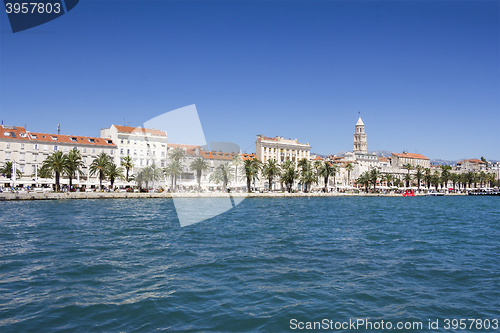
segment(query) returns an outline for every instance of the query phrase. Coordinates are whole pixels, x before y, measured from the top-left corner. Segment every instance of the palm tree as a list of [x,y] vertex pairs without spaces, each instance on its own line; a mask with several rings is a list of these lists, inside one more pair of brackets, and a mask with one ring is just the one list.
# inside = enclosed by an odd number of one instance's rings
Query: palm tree
[[369,175],[369,179],[372,183],[374,187],[374,192],[376,189],[376,185],[377,181],[380,177],[381,175],[378,169],[374,168],[370,171]]
[[[179,147],[175,147],[169,154],[170,158],[174,161],[178,162],[181,169],[182,171],[182,167],[180,164],[180,160],[184,157],[185,153],[185,151]],[[179,174],[176,173],[174,176],[174,186],[176,186],[177,177],[182,175],[182,172]]]
[[42,166],[43,171],[51,174],[55,174],[55,181],[56,191],[60,191],[60,176],[67,168],[67,160],[61,151],[55,151],[44,160]]
[[[413,168],[412,164],[408,163],[402,166],[404,167],[402,168],[407,169],[408,173],[409,176],[410,170],[412,170]],[[409,181],[412,179],[409,177],[405,177],[405,179],[407,183],[406,187],[409,187]]]
[[435,172],[430,178],[431,183],[435,186],[436,192],[438,189],[438,187],[441,182],[441,178],[439,173],[440,172],[436,171]]
[[441,179],[447,189],[448,180],[449,181],[450,179],[450,171],[452,168],[451,166],[447,165],[441,165],[440,168],[442,170],[441,173]]
[[238,166],[242,164],[243,163],[242,158],[240,154],[235,154],[232,158],[232,162],[235,167],[235,183],[239,182],[238,181]]
[[386,182],[387,187],[390,187],[392,182],[394,179],[394,175],[388,173],[383,176],[383,178]]
[[168,177],[169,175],[171,178],[171,190],[174,191],[174,180],[183,173],[182,168],[179,161],[174,160],[166,166],[163,170],[164,174]]
[[451,173],[450,178],[450,179],[452,182],[453,186],[453,190],[455,191],[456,183],[459,182],[460,177],[459,176],[459,175],[455,173]]
[[[198,158],[192,162],[190,166],[191,171],[196,171],[198,183],[198,191],[202,190],[201,189],[201,179],[202,171],[204,171],[208,170],[208,165],[206,161],[202,158]],[[233,162],[234,164],[234,160],[233,158]]]
[[312,174],[313,176],[311,168],[312,170],[311,162],[305,158],[303,158],[298,162],[298,166],[300,169],[300,183],[302,184],[304,188],[303,189],[306,193],[308,188],[308,184],[313,183]]
[[[12,178],[13,163],[11,162],[5,162],[4,166],[1,168],[0,169],[0,174],[5,177],[10,179],[11,178]],[[18,169],[16,169],[16,174],[19,178],[20,177],[22,176],[22,172]]]
[[351,164],[350,162],[346,164],[345,168],[348,172],[348,181],[350,185],[350,176],[353,169],[353,167],[352,162]]
[[415,175],[415,179],[417,180],[418,189],[420,192],[420,186],[421,180],[424,176],[424,175],[421,170],[421,168],[417,169],[417,171]]
[[89,168],[91,177],[97,173],[100,181],[100,188],[102,191],[103,187],[102,181],[106,179],[107,172],[111,163],[111,159],[110,156],[103,152],[103,153],[99,154],[93,161]]
[[129,182],[129,172],[133,167],[133,160],[128,154],[127,156],[123,158],[121,162],[121,166],[125,168],[126,172],[126,181]]
[[310,191],[310,187],[312,183],[317,183],[317,178],[315,174],[312,169],[310,169],[304,168],[306,169],[302,169],[300,181],[304,186],[304,192],[306,192]]
[[281,170],[281,168],[277,163],[275,159],[269,159],[266,164],[264,164],[262,168],[262,175],[268,178],[269,189],[271,192],[272,188],[272,183],[273,179],[275,176],[280,174]]
[[252,159],[247,159],[245,160],[244,161],[244,170],[247,183],[247,192],[250,193],[251,191],[251,181],[255,172],[257,172],[255,169],[255,167]]
[[288,192],[291,193],[293,185],[295,181],[298,177],[299,175],[297,171],[295,169],[295,164],[291,161],[287,161],[283,164],[282,173],[280,179],[281,182],[285,183]]
[[64,173],[68,176],[69,180],[69,188],[71,191],[72,185],[72,179],[75,178],[77,173],[81,175],[85,174],[81,171],[81,167],[84,167],[85,165],[82,161],[82,157],[80,152],[78,149],[74,148],[73,149],[69,151],[67,155],[63,155],[66,160]]
[[424,178],[426,182],[427,187],[428,189],[430,188],[431,178],[431,169],[429,168],[425,168],[424,171]]
[[252,162],[256,171],[253,175],[253,179],[254,187],[255,189],[255,182],[259,179],[258,176],[260,171],[261,173],[262,169],[262,163],[258,158],[254,157],[252,160]]
[[356,181],[357,184],[360,184],[365,186],[365,191],[367,194],[368,190],[368,185],[370,182],[370,176],[368,172],[365,172],[361,174]]
[[107,172],[107,177],[109,178],[111,186],[110,184],[111,189],[112,189],[116,178],[124,180],[123,171],[124,171],[122,167],[118,167],[117,165],[112,162],[110,162]]
[[328,187],[327,189],[329,177],[333,175],[334,176],[336,172],[336,168],[331,164],[327,161],[324,161],[321,166],[319,170],[319,176],[323,177],[324,179],[324,189],[325,193],[328,192]]
[[227,184],[230,183],[233,177],[231,173],[231,168],[229,163],[226,163],[219,165],[215,170],[210,176],[209,181],[211,182],[218,183],[222,183],[223,185],[223,191],[226,192],[227,190]]
[[169,155],[172,160],[179,161],[184,157],[185,153],[185,151],[179,147],[175,147],[169,154]]
[[404,180],[406,183],[406,187],[410,187],[410,183],[412,179],[412,176],[409,174],[405,174],[404,176]]

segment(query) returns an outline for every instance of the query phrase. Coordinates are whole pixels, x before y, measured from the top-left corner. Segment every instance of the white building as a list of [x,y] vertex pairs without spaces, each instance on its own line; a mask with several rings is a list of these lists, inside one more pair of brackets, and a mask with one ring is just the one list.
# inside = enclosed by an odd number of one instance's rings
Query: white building
[[299,143],[297,140],[287,139],[278,136],[274,138],[266,137],[263,135],[257,135],[255,153],[258,159],[259,159],[264,163],[266,163],[268,159],[275,159],[280,164],[287,160],[291,160],[297,165],[298,161],[304,158],[311,160],[310,153],[311,147],[308,142],[307,144]]
[[[103,152],[111,156],[117,156],[117,149],[112,140],[100,138],[57,134],[38,133],[26,131],[24,127],[1,125],[0,132],[0,164],[2,165],[7,162],[12,162],[16,164],[16,169],[22,171],[22,177],[16,180],[16,184],[29,185],[31,186],[39,184],[52,184],[55,182],[50,179],[35,179],[35,171],[40,169],[45,159],[55,151],[61,151],[65,154],[74,148],[79,150],[82,156],[82,160],[85,166],[82,170],[86,176],[82,178],[89,176],[89,166],[97,155]],[[83,185],[90,186],[94,186],[99,183],[95,176],[84,180],[79,178],[72,181],[75,186]],[[12,184],[11,180],[0,176],[0,183],[5,184],[7,183]],[[61,177],[60,184],[68,184],[68,179]]]
[[130,171],[132,175],[137,169],[154,164],[159,167],[165,167],[167,162],[167,134],[163,131],[155,129],[148,129],[140,127],[136,127],[112,125],[108,128],[101,129],[100,134],[101,138],[111,139],[116,145],[118,152],[114,158],[114,162],[119,166],[124,157],[129,156],[133,159],[134,168]]
[[419,165],[423,168],[430,168],[430,159],[420,154],[403,152],[402,154],[394,153],[391,154],[391,166],[394,168],[402,168],[404,165],[409,164],[413,166],[414,168]]

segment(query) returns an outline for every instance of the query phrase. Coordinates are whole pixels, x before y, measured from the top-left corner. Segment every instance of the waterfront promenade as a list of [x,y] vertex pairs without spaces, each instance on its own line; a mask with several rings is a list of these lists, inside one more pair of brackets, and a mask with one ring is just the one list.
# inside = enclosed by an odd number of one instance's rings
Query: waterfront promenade
[[[337,197],[341,196],[352,197],[366,196],[373,197],[401,197],[402,193],[366,193],[362,192],[358,193],[342,193],[338,192],[330,193],[264,193],[226,193],[216,192],[194,193],[170,193],[166,192],[160,193],[126,193],[104,192],[84,192],[62,193],[32,193],[0,193],[0,201],[19,200],[53,200],[76,199],[139,199],[162,198],[219,198],[232,197],[239,198],[262,197]],[[465,193],[451,193],[445,196],[467,195]],[[416,196],[423,196],[426,194],[416,194]]]

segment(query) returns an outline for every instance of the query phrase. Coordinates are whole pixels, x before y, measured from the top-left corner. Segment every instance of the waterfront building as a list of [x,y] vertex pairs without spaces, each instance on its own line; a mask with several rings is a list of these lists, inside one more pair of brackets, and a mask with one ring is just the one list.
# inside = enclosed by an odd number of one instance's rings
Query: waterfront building
[[310,154],[311,146],[307,143],[300,143],[295,139],[285,139],[282,137],[277,136],[274,138],[267,137],[263,135],[257,135],[255,153],[258,159],[265,163],[266,163],[268,159],[275,159],[280,165],[285,161],[290,160],[297,164],[301,159],[305,158],[310,161],[311,157]]
[[414,168],[419,165],[424,168],[429,168],[431,167],[430,163],[430,159],[422,155],[417,153],[412,153],[404,152],[400,154],[398,153],[391,153],[391,164],[393,168],[402,168],[404,165],[409,164],[413,166]]
[[[0,132],[0,163],[11,162],[16,163],[16,169],[21,171],[23,175],[20,179],[16,180],[17,184],[28,185],[32,186],[38,184],[53,184],[53,179],[45,179],[35,178],[35,174],[41,167],[45,159],[55,151],[62,151],[64,154],[75,148],[79,150],[82,156],[82,161],[85,165],[82,170],[85,175],[86,180],[82,180],[79,176],[73,183],[76,186],[81,185],[94,186],[99,183],[97,176],[90,177],[89,171],[89,167],[93,160],[99,154],[103,152],[111,156],[117,156],[117,148],[113,141],[109,139],[71,135],[41,133],[26,131],[24,127],[1,125]],[[12,183],[12,181],[0,176],[0,183]],[[68,184],[68,180],[61,175],[61,184]]]
[[487,170],[487,166],[486,162],[484,162],[478,159],[464,159],[464,160],[457,162],[457,170],[464,171],[485,171]]
[[132,175],[136,170],[154,164],[158,167],[166,167],[168,150],[167,147],[167,132],[152,128],[135,127],[116,125],[111,125],[110,127],[101,129],[100,134],[101,138],[110,139],[116,144],[118,152],[114,157],[114,163],[119,166],[124,157],[129,156],[133,159],[134,168],[130,171]]

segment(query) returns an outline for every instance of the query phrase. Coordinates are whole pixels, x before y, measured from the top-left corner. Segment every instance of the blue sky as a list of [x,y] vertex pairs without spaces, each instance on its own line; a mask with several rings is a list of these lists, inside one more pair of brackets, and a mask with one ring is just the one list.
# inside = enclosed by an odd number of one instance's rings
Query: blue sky
[[135,126],[162,113],[195,103],[207,140],[236,142],[244,151],[253,152],[256,134],[278,135],[311,143],[313,152],[324,154],[352,150],[353,134],[359,111],[366,126],[369,150],[381,150],[418,152],[430,158],[454,159],[481,157],[500,160],[499,126],[500,122],[500,5],[497,1],[237,1],[82,1],[68,14],[36,28],[12,34],[5,11],[0,14],[0,118],[5,124],[27,126],[28,130],[54,133],[59,122],[64,134],[99,136],[99,128],[126,123]]

